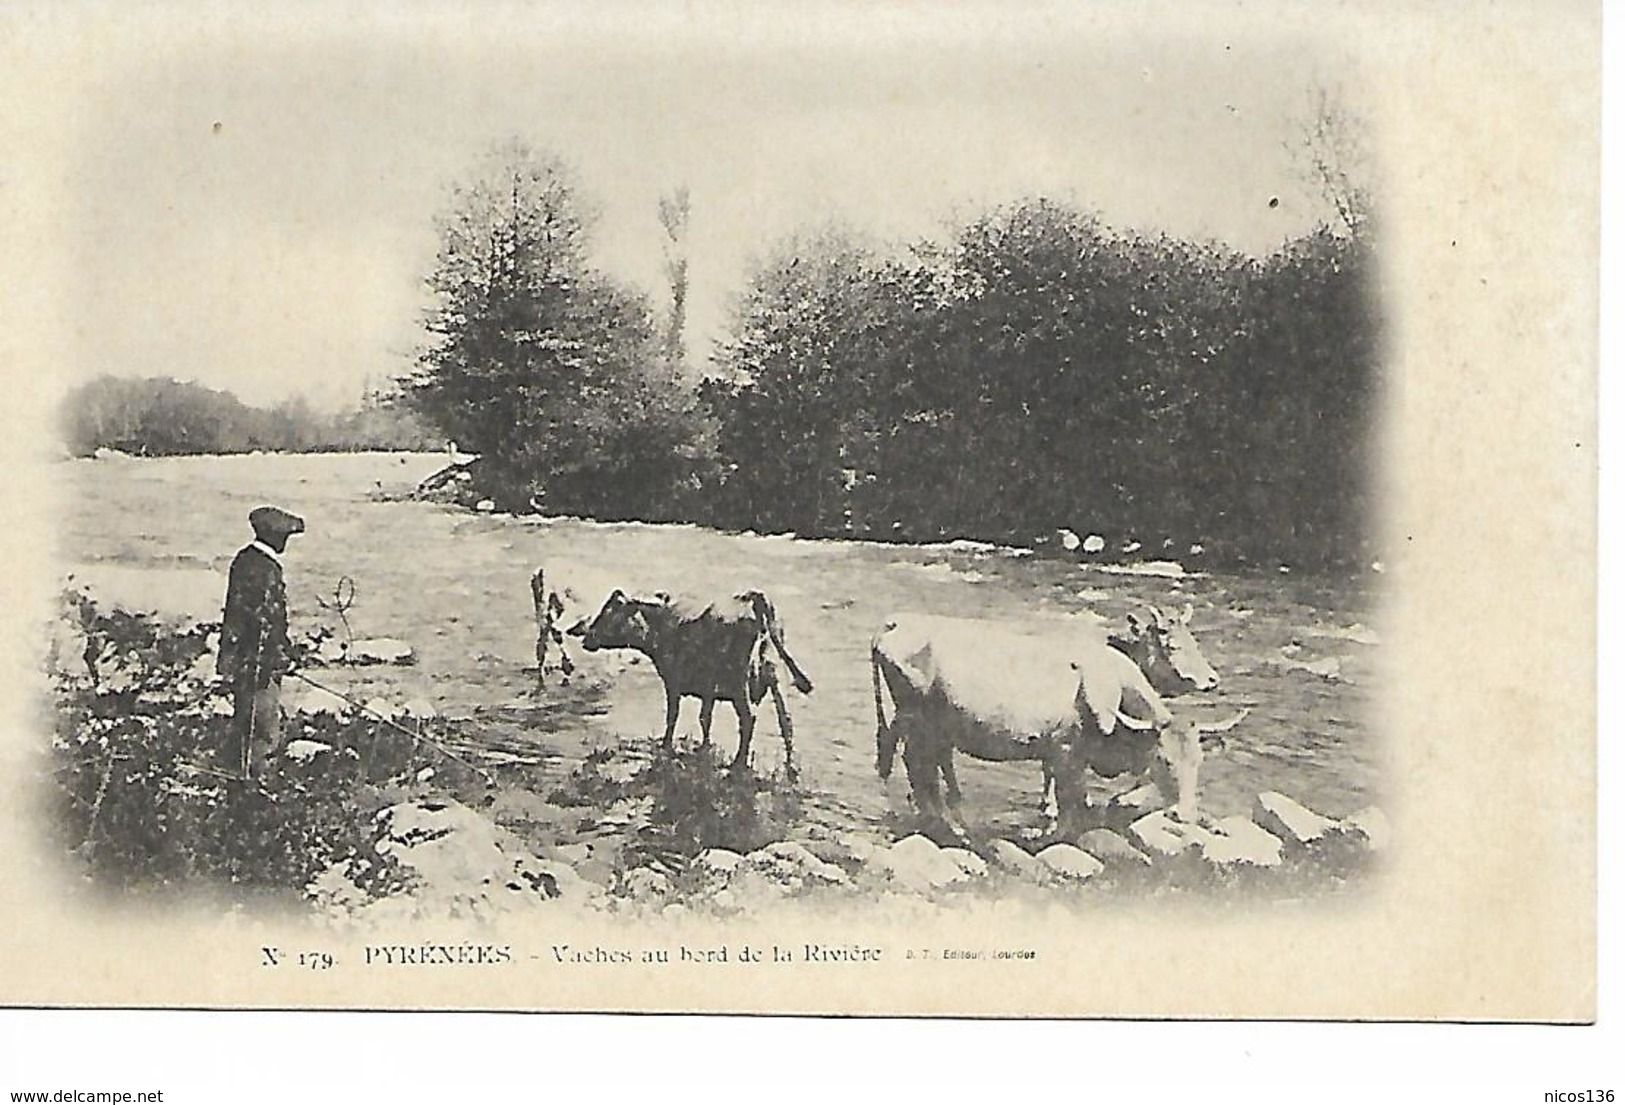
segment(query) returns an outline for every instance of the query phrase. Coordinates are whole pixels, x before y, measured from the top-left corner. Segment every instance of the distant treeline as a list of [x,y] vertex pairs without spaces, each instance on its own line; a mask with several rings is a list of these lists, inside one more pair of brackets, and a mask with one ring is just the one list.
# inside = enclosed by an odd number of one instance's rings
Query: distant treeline
[[682,368],[686,202],[663,202],[669,293],[661,306],[588,265],[588,224],[566,165],[516,146],[486,165],[443,217],[431,336],[407,395],[430,423],[484,457],[478,491],[506,507],[602,517],[697,521],[722,527],[909,540],[961,537],[1028,544],[1064,529],[1104,536],[1113,550],[1139,541],[1144,555],[1203,544],[1207,562],[1325,567],[1370,563],[1374,414],[1382,368],[1375,260],[1363,218],[1314,231],[1261,260],[1210,244],[1115,231],[1078,208],[1039,198],[999,209],[904,251],[878,249],[852,233],[824,227],[781,242],[747,276],[730,329],[697,384]]
[[355,411],[323,415],[298,398],[267,409],[247,406],[231,393],[165,378],[127,378],[101,376],[67,395],[61,411],[64,444],[73,456],[87,456],[102,448],[146,456],[246,453],[254,451],[307,452],[443,448],[444,443],[417,414],[385,395],[370,394]]

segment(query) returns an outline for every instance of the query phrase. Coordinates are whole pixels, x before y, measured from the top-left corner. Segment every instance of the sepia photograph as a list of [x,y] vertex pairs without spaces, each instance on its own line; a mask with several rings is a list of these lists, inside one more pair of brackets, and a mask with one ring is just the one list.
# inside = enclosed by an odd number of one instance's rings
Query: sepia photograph
[[[9,909],[144,949],[114,972],[9,971],[0,1000],[13,1004],[1590,1020],[1594,991],[1595,766],[1569,776],[1575,821],[1536,820],[1516,847],[1475,771],[1521,773],[1526,717],[1550,723],[1548,771],[1595,755],[1588,625],[1529,621],[1493,589],[1534,529],[1553,545],[1550,612],[1594,616],[1594,470],[1595,457],[1596,13],[1579,4],[1560,14],[1379,5],[1313,16],[1253,3],[1227,13],[1101,4],[945,9],[887,5],[589,7],[559,4],[463,13],[358,8],[356,20],[172,8],[127,21],[94,6],[57,18],[52,42],[74,91],[38,159],[53,267],[35,291],[43,352],[30,454],[26,674],[10,679],[27,729],[6,751],[29,846]],[[1444,95],[1423,104],[1396,81],[1449,86],[1454,64],[1499,51],[1523,20],[1543,33],[1503,85],[1574,158],[1555,166],[1534,145],[1505,151],[1510,192],[1540,166],[1581,202],[1539,269],[1484,237],[1471,129]],[[1568,887],[1549,918],[1507,917],[1507,939],[1566,948],[1531,986],[1528,955],[1500,960],[1504,982],[1463,985],[1486,952],[1446,924],[1418,941],[1417,918],[1494,908],[1506,878]],[[1496,295],[1549,313],[1505,342],[1463,314],[1430,332],[1430,313]],[[1426,268],[1495,251],[1510,287]],[[1464,669],[1484,680],[1488,723],[1451,716]],[[1516,639],[1576,662],[1541,681]],[[1552,366],[1538,391],[1517,389],[1519,357]],[[1156,933],[1167,939],[1144,970],[1121,957]],[[1465,143],[1431,145],[1417,117]]]

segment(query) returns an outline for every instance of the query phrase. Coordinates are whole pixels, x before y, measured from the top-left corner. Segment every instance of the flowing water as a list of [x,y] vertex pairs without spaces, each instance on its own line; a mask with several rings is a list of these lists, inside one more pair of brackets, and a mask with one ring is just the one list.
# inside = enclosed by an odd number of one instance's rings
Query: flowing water
[[[445,714],[470,716],[508,744],[529,742],[545,757],[535,789],[542,793],[593,747],[658,734],[664,716],[659,684],[651,668],[614,654],[580,656],[573,686],[536,690],[530,575],[544,566],[550,585],[571,590],[578,611],[589,614],[611,589],[687,591],[763,589],[778,607],[792,653],[817,686],[810,697],[787,692],[808,808],[822,821],[879,823],[887,805],[873,766],[875,717],[868,661],[868,641],[889,614],[908,611],[1012,619],[1094,612],[1118,625],[1133,604],[1193,605],[1192,629],[1224,683],[1217,692],[1174,700],[1173,707],[1215,721],[1246,705],[1251,714],[1204,763],[1200,802],[1215,815],[1246,813],[1259,790],[1279,790],[1328,815],[1341,816],[1381,798],[1380,741],[1372,720],[1378,654],[1375,580],[1338,581],[1273,574],[1126,575],[967,543],[918,548],[722,533],[689,526],[615,524],[478,514],[427,503],[391,500],[440,465],[436,456],[371,454],[71,461],[60,465],[68,508],[59,536],[66,566],[93,562],[217,583],[220,594],[231,555],[251,537],[245,514],[264,501],[294,510],[308,521],[285,558],[294,632],[339,621],[333,606],[340,576],[354,580],[355,598],[346,615],[357,636],[398,636],[415,646],[415,668],[367,669],[347,685],[366,696],[427,697]],[[967,824],[1027,824],[1039,814],[1040,773],[1036,764],[994,765],[959,757]],[[777,767],[782,751],[770,707],[753,741],[758,771]],[[736,729],[724,704],[713,731],[722,751],[731,755]],[[678,736],[697,734],[696,703],[686,702]]]

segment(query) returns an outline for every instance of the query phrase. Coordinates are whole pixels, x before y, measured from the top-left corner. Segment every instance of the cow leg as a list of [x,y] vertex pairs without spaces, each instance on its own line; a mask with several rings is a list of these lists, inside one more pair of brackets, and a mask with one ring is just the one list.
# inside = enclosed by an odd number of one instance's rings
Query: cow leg
[[917,739],[916,734],[910,734],[916,738],[905,741],[903,748],[903,756],[915,807],[923,819],[930,823],[945,822],[946,818],[939,787],[939,778],[942,769],[940,756],[933,741]]
[[956,811],[961,804],[962,794],[958,783],[954,761],[954,750],[952,744],[944,745],[944,749],[941,759],[941,772],[946,790],[946,799],[949,808]]
[[780,687],[776,679],[768,684],[768,689],[773,699],[780,732],[784,747],[784,761],[786,778],[793,783],[797,777],[794,755],[793,740],[793,725]]
[[666,696],[666,716],[663,740],[663,746],[667,752],[672,752],[674,748],[674,735],[679,713],[680,701],[679,695],[668,688]]
[[700,723],[702,735],[702,747],[707,748],[711,747],[711,728],[715,703],[715,698],[706,697],[701,699],[700,714]]
[[739,725],[739,744],[737,753],[731,765],[732,771],[742,771],[748,768],[751,737],[754,729],[755,717],[747,696],[743,695],[734,702]]

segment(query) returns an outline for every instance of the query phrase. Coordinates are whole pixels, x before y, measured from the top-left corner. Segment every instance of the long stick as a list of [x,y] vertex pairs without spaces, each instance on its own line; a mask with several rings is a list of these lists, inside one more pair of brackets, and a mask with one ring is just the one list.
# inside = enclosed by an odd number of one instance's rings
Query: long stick
[[418,732],[413,731],[401,725],[389,717],[374,710],[339,691],[324,685],[295,669],[289,674],[326,693],[334,695],[360,711],[366,713],[417,742],[429,745],[448,757],[480,775],[488,785],[495,785],[494,777],[486,770],[468,761],[438,742]]

